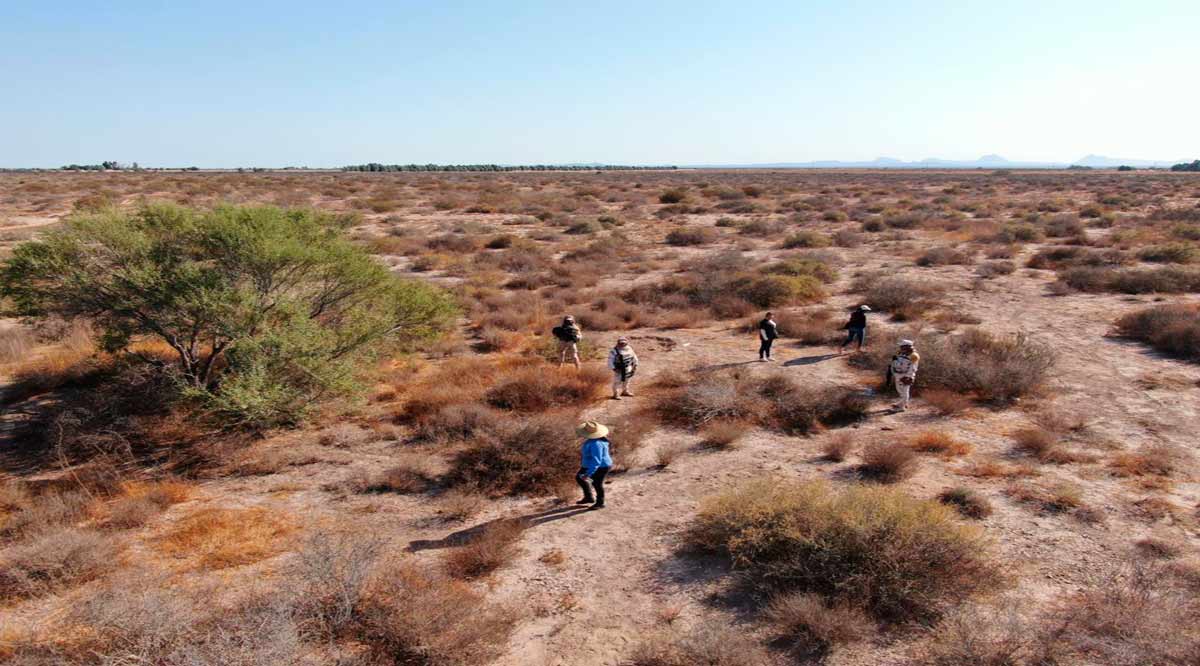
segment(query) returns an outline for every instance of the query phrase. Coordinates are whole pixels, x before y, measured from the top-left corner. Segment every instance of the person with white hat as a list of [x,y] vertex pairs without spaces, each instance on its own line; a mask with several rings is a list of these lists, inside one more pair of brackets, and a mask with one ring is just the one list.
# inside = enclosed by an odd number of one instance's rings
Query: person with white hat
[[904,411],[908,409],[912,389],[918,369],[920,358],[919,354],[915,351],[913,340],[904,339],[898,342],[899,350],[892,358],[889,368],[889,372],[901,401],[896,405],[897,409]]
[[839,354],[843,353],[846,347],[853,342],[857,340],[857,351],[863,351],[866,344],[866,332],[867,322],[866,313],[871,312],[871,308],[867,305],[863,304],[851,313],[848,321],[842,328],[848,332],[847,337],[839,349]]
[[588,421],[577,425],[576,434],[585,439],[581,447],[581,466],[575,478],[584,495],[576,504],[591,504],[588,510],[601,509],[605,507],[604,481],[613,464],[609,449],[610,444],[607,438],[609,430],[607,426],[594,421]]
[[613,349],[610,350],[608,357],[608,367],[613,373],[613,400],[620,400],[622,396],[633,396],[629,389],[630,383],[637,369],[639,361],[636,354],[625,337],[619,337]]
[[764,318],[759,322],[758,327],[760,343],[759,354],[759,362],[767,362],[771,360],[771,349],[774,342],[779,336],[777,323],[773,319],[773,312],[766,312]]

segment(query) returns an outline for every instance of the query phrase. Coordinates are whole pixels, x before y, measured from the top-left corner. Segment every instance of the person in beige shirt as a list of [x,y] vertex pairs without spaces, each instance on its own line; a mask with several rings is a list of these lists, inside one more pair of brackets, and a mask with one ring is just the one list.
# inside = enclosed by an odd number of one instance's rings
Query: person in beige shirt
[[913,341],[905,339],[898,343],[899,349],[892,359],[889,370],[901,401],[895,407],[903,411],[908,409],[911,396],[911,392],[919,366],[920,356],[915,350]]

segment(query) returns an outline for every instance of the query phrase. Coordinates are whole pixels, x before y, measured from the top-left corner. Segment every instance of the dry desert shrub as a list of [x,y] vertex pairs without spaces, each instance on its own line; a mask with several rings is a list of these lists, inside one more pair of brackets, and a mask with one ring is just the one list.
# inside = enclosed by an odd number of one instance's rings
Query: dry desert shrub
[[94,498],[83,490],[49,491],[33,497],[25,490],[23,485],[9,481],[4,522],[0,523],[0,539],[12,539],[19,538],[46,530],[73,525],[82,521],[89,515]]
[[1109,467],[1116,476],[1149,476],[1170,477],[1178,472],[1189,457],[1178,448],[1166,443],[1153,443],[1133,452],[1123,451],[1115,453],[1109,461]]
[[447,579],[443,576],[402,563],[383,562],[378,568],[356,608],[353,638],[367,648],[376,663],[411,664],[415,666],[472,666],[490,663],[504,648],[519,616],[509,607],[487,603],[483,596],[464,583]]
[[176,558],[195,561],[196,566],[206,569],[220,569],[254,563],[282,552],[290,535],[296,530],[286,517],[263,508],[250,508],[206,508],[183,517],[164,534],[155,540],[155,547],[161,553]]
[[1006,487],[1004,491],[1005,495],[1019,502],[1032,505],[1040,511],[1046,513],[1064,513],[1083,508],[1082,489],[1074,483],[1063,481],[1057,481],[1045,484],[1022,482],[1013,483]]
[[974,263],[974,257],[972,252],[948,246],[941,246],[928,249],[916,259],[916,265],[921,266],[970,265]]
[[941,416],[952,416],[963,412],[970,408],[974,403],[971,397],[955,391],[940,389],[931,389],[921,392],[921,398],[935,409]]
[[36,344],[35,338],[27,328],[16,326],[8,326],[0,330],[0,365],[8,364],[22,361],[28,357]]
[[[827,345],[839,343],[844,337],[840,323],[833,321],[833,314],[825,309],[809,312],[802,312],[788,311],[777,314],[775,319],[781,336],[795,339],[806,345]],[[753,323],[757,326],[757,320]]]
[[40,596],[64,588],[88,582],[116,568],[119,549],[111,536],[89,529],[67,527],[42,532],[23,543],[7,548],[0,556],[0,600],[9,601]]
[[379,493],[418,494],[427,492],[437,484],[433,475],[419,465],[404,464],[377,471],[361,470],[349,478],[345,484],[348,490],[359,493]]
[[427,442],[443,444],[465,441],[496,430],[504,420],[503,414],[496,409],[476,403],[452,404],[441,407],[416,419],[413,429],[413,439],[418,442]]
[[855,280],[852,290],[861,295],[862,300],[876,310],[888,313],[897,321],[907,321],[915,319],[941,304],[945,289],[942,285],[928,281],[908,277],[898,276],[865,275]]
[[894,483],[911,477],[918,469],[920,462],[912,447],[903,442],[894,442],[876,441],[867,445],[861,453],[862,462],[858,468],[859,474],[865,478],[883,483]]
[[1143,342],[1157,350],[1177,357],[1195,361],[1200,360],[1200,307],[1193,305],[1177,304],[1156,306],[1132,312],[1117,319],[1115,325],[1116,333],[1123,337]]
[[777,597],[771,601],[765,614],[773,629],[797,648],[808,653],[825,653],[835,646],[864,640],[876,631],[875,623],[861,608],[845,603],[828,604],[820,595],[803,592],[791,592]]
[[376,536],[317,532],[307,538],[297,554],[289,573],[297,588],[295,616],[303,634],[328,639],[339,636],[356,618],[357,607],[363,597],[378,556],[385,546],[384,540]]
[[761,646],[744,631],[740,631],[724,623],[709,621],[685,633],[655,633],[645,638],[620,665],[626,666],[769,666],[774,662]]
[[722,421],[710,423],[701,430],[702,439],[701,446],[707,448],[725,450],[734,448],[739,440],[747,434],[750,428],[746,424],[736,421]]
[[685,539],[691,546],[728,555],[734,566],[747,572],[753,585],[774,594],[794,591],[819,593],[831,601],[859,605],[879,620],[898,622],[936,617],[950,606],[996,586],[1000,578],[981,531],[958,521],[954,511],[935,502],[917,500],[890,488],[853,485],[838,490],[824,482],[802,482],[764,478],[705,500]]
[[826,440],[821,444],[822,457],[826,460],[834,462],[842,462],[853,452],[856,447],[853,435],[848,432],[836,432],[826,438]]
[[789,434],[808,434],[826,425],[837,426],[863,419],[868,407],[868,401],[856,391],[845,387],[801,385],[786,375],[775,375],[759,378],[741,373],[711,373],[679,388],[659,395],[654,410],[663,422],[681,427],[700,428],[714,421],[741,420]]
[[508,424],[494,435],[476,440],[454,454],[445,482],[452,487],[464,487],[495,495],[549,495],[572,483],[571,471],[578,467],[578,452],[573,419],[566,415],[545,415]]
[[986,498],[977,492],[968,488],[958,486],[944,491],[938,495],[938,501],[954,508],[962,515],[970,518],[979,519],[989,516],[993,511],[991,504]]
[[444,559],[444,566],[447,574],[454,578],[471,580],[487,576],[510,562],[517,553],[517,543],[528,525],[520,519],[500,519],[487,524],[483,529],[469,537],[466,541],[449,551]]
[[501,409],[529,413],[545,412],[550,410],[583,405],[597,399],[612,379],[605,369],[594,367],[586,367],[578,371],[565,371],[546,365],[518,369],[499,378],[495,386],[487,391],[486,399],[489,404]]
[[944,431],[936,430],[928,430],[915,434],[910,441],[910,445],[914,450],[925,453],[934,453],[947,458],[965,455],[972,451],[970,444],[956,438]]
[[[1023,334],[1004,336],[973,328],[956,335],[919,335],[916,345],[921,356],[920,370],[915,387],[922,396],[929,390],[949,391],[987,401],[1006,401],[1033,393],[1040,388],[1049,377],[1057,362],[1057,355],[1050,346]],[[857,366],[881,371],[887,367],[892,350],[877,346],[872,352],[851,357],[850,362]]]
[[675,246],[687,246],[706,245],[716,241],[719,236],[718,232],[714,229],[710,227],[679,227],[668,233],[665,240],[667,244]]

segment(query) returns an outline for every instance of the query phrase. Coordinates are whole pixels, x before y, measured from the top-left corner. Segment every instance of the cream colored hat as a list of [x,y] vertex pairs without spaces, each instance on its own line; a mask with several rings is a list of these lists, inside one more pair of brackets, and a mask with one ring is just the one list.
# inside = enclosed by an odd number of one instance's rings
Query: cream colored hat
[[915,343],[911,340],[907,339],[903,339],[898,342],[898,347],[913,347]]
[[601,438],[606,436],[609,432],[609,427],[594,421],[588,421],[580,424],[576,427],[575,431],[577,435],[589,439]]

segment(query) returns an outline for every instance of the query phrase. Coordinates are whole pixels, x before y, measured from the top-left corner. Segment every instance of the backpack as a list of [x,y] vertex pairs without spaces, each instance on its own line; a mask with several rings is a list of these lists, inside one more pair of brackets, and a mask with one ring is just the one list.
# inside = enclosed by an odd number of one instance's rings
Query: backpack
[[561,341],[568,341],[569,339],[564,328],[561,326],[556,326],[552,328],[551,332],[554,337]]

